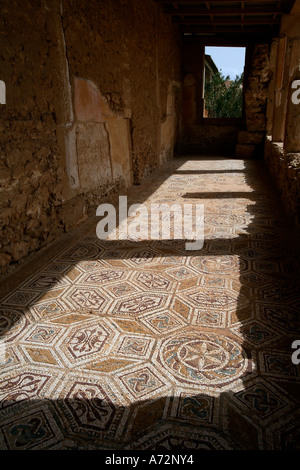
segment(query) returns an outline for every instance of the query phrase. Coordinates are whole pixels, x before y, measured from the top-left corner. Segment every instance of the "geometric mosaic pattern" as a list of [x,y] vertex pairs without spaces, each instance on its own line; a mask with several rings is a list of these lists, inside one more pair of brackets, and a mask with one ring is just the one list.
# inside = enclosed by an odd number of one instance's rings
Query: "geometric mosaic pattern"
[[205,238],[203,249],[196,251],[186,251],[184,238],[147,240],[142,226],[139,240],[99,240],[94,229],[77,239],[32,275],[24,275],[24,281],[0,300],[0,449],[134,449],[168,451],[190,449],[299,449],[300,368],[291,361],[293,340],[300,339],[300,294],[297,258],[276,195],[265,176],[262,162],[203,157],[199,158],[180,158],[166,164],[139,186],[128,191],[128,204],[141,203],[204,204]]

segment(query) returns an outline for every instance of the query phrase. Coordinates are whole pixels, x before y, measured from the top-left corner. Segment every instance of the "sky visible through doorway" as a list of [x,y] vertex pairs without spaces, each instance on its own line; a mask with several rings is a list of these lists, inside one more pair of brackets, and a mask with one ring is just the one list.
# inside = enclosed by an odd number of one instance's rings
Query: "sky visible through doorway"
[[244,71],[245,55],[245,47],[218,47],[206,46],[205,49],[205,53],[211,56],[217,67],[225,77],[229,75],[230,79],[233,80]]

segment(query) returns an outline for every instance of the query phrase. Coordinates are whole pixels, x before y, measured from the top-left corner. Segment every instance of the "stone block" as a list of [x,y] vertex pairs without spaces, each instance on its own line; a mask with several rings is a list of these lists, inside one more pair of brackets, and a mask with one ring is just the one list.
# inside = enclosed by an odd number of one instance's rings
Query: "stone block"
[[238,144],[253,144],[257,145],[261,143],[264,137],[264,133],[252,132],[244,131],[240,131],[238,135]]
[[262,111],[255,113],[252,115],[246,116],[246,126],[248,131],[253,133],[260,132],[265,132],[266,124],[266,120],[265,116]]
[[255,145],[251,145],[237,144],[236,147],[235,152],[235,156],[241,158],[245,158],[245,159],[249,158],[253,158],[255,155],[256,150],[256,146]]
[[286,155],[287,173],[288,178],[293,179],[291,178],[296,178],[300,173],[300,153],[291,153]]
[[17,242],[12,244],[12,248],[11,252],[13,261],[17,261],[21,259],[27,255],[30,251],[30,243],[26,241],[20,241],[22,242]]

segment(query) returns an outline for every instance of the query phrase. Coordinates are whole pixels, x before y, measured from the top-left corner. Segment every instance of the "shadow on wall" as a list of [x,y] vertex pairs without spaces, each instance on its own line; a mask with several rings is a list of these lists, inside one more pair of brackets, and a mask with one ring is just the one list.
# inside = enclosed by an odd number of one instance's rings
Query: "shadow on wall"
[[[250,189],[245,192],[187,192],[182,195],[184,202],[205,198],[205,224],[218,228],[211,237],[206,237],[203,248],[196,252],[185,252],[184,240],[120,241],[100,241],[93,232],[77,241],[1,302],[0,332],[8,350],[0,383],[1,449],[131,449],[165,451],[208,449],[299,449],[299,369],[291,361],[291,344],[300,328],[297,311],[300,295],[292,248],[286,246],[284,226],[277,199],[270,190],[268,180],[261,176],[264,165],[260,162],[244,162],[241,169],[213,169],[228,160],[204,158],[195,162],[195,169],[184,170],[185,158],[172,161],[172,174],[161,170],[151,177],[151,184],[133,190],[128,201],[145,200],[162,185],[167,177],[177,177],[187,174],[192,178],[201,174],[213,177],[217,185],[230,174],[241,184],[241,177]],[[113,308],[108,303],[107,282],[115,278]],[[164,270],[177,275],[176,290],[170,288],[170,276]],[[68,283],[70,287],[63,305],[60,295]],[[132,275],[144,287],[136,293]],[[227,202],[214,212],[213,205],[229,198]],[[17,368],[22,355],[28,363],[21,369]],[[132,276],[128,282],[123,276],[131,267]],[[198,161],[203,162],[203,170],[199,169]],[[246,205],[244,198],[255,203]]]

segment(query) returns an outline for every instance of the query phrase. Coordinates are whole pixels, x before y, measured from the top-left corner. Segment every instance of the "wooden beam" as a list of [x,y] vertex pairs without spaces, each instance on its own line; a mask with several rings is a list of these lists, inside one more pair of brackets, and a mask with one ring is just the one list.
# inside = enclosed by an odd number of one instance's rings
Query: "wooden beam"
[[[170,1],[164,0],[154,0],[157,2],[163,4],[177,3],[178,5],[183,4],[203,4],[207,3],[207,0],[180,0],[175,2],[171,0]],[[212,1],[208,3],[221,4],[224,6],[224,4],[228,3],[229,4],[240,4],[242,0],[228,0],[228,2],[225,0],[212,0]],[[245,5],[250,4],[265,3],[263,4],[269,3],[273,3],[277,0],[245,0]],[[292,1],[288,2],[292,5]]]
[[[243,2],[245,1],[241,2],[241,8],[244,12],[245,8],[245,2]],[[242,21],[244,21],[245,16],[243,13],[241,16]],[[242,29],[244,29],[244,22],[242,25]]]
[[257,8],[250,10],[238,8],[216,8],[208,10],[201,10],[195,7],[181,7],[181,8],[177,5],[177,9],[172,8],[168,5],[164,6],[164,13],[172,15],[199,16],[206,16],[208,15],[219,16],[250,15],[277,15],[286,13],[286,10],[282,9],[271,8],[267,9],[261,8]]
[[[206,2],[205,6],[206,6],[207,11],[211,10],[210,9],[210,5],[209,2]],[[210,16],[210,20],[213,20],[213,16],[211,14]],[[215,28],[217,27],[213,26],[215,30]]]
[[194,26],[185,26],[187,27],[181,26],[181,33],[199,33],[204,35],[209,34],[221,34],[225,33],[246,34],[261,34],[263,35],[278,34],[278,28],[267,29],[265,28],[243,28],[245,29],[229,27],[231,28],[215,28],[217,29],[210,28],[206,28]]
[[258,18],[245,18],[244,20],[238,19],[227,18],[221,19],[218,18],[213,20],[194,17],[187,17],[181,18],[173,17],[172,19],[173,23],[180,24],[184,24],[207,25],[239,25],[271,25],[280,24],[281,18],[276,19]]
[[195,45],[199,45],[203,44],[207,46],[212,46],[235,47],[245,47],[250,44],[261,43],[269,43],[272,39],[263,35],[252,35],[242,34],[244,35],[229,36],[231,35],[225,36],[183,36],[183,46],[190,46],[191,44]]

